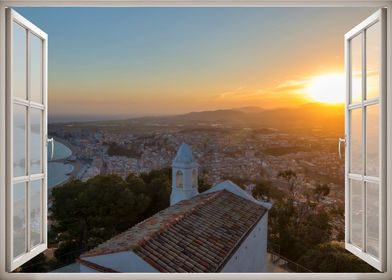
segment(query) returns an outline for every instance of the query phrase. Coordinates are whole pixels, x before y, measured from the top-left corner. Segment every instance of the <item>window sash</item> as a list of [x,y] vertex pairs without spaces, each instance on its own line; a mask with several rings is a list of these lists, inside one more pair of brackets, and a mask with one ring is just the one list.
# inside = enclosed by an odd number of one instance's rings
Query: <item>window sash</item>
[[[345,156],[346,160],[345,167],[345,248],[380,271],[386,271],[386,161],[386,9],[381,9],[358,25],[345,35],[346,92],[346,118],[345,122],[346,138],[347,147],[345,151]],[[378,22],[380,25],[381,33],[380,37],[379,80],[380,86],[379,93],[379,97],[366,100],[366,83],[367,79],[366,62],[366,30]],[[379,176],[366,176],[366,170],[367,159],[366,156],[366,117],[367,107],[379,104]],[[371,183],[375,183],[379,185],[379,199],[378,203],[379,217],[379,245],[379,257],[377,258],[366,252],[367,244],[367,199],[366,182]],[[350,183],[353,180],[360,182],[362,190],[362,249],[352,243],[351,196],[352,196]],[[352,76],[351,68],[352,64],[351,49],[351,40],[361,34],[362,38],[361,68],[362,72],[361,79],[362,83],[362,98],[361,102],[351,104]],[[362,164],[360,173],[355,173],[351,172],[351,150],[352,146],[351,139],[351,112],[354,110],[362,110],[361,123],[361,141]]]
[[[7,75],[6,92],[7,97],[6,110],[7,119],[6,130],[6,142],[7,160],[8,164],[6,174],[6,223],[7,227],[6,234],[6,269],[10,272],[42,252],[47,248],[47,152],[46,145],[47,123],[47,35],[16,12],[11,9],[7,9],[6,13],[7,19],[7,38],[6,71]],[[27,30],[25,43],[26,47],[26,87],[27,95],[25,99],[14,96],[12,77],[13,61],[13,28],[15,23]],[[26,108],[25,131],[25,156],[26,173],[22,176],[14,176],[13,171],[14,142],[13,123],[14,114],[13,110],[15,105]],[[25,233],[24,246],[25,252],[19,255],[14,257],[14,196],[14,185],[18,183],[25,183],[24,202],[24,229]],[[31,75],[30,70],[31,66],[30,41],[33,35],[42,40],[41,58],[42,68],[41,78],[42,80],[42,103],[39,103],[31,101]],[[40,167],[41,170],[37,173],[31,173],[30,167],[31,161],[31,152],[34,148],[31,143],[31,118],[32,110],[37,110],[41,113],[40,124],[41,150],[39,154],[41,158]],[[40,208],[39,217],[40,242],[32,247],[31,233],[32,229],[31,224],[31,212],[32,208],[31,193],[31,183],[40,181],[39,194],[39,200],[38,204]]]

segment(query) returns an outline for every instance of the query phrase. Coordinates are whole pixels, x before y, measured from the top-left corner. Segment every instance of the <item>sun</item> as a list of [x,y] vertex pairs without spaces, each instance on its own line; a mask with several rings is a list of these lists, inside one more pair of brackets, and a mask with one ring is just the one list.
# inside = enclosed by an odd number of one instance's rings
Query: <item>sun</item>
[[323,103],[334,104],[344,103],[345,99],[345,75],[338,73],[332,73],[328,74],[325,74],[312,78],[305,89],[306,94],[314,101]]

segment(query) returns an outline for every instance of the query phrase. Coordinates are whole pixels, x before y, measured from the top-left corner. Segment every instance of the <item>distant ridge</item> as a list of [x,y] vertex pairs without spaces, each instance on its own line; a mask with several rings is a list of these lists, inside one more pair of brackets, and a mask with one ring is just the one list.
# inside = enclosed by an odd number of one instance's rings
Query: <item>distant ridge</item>
[[283,128],[306,127],[337,127],[340,129],[344,128],[344,105],[333,105],[318,103],[309,103],[293,108],[280,108],[267,110],[257,107],[247,107],[223,110],[193,112],[179,115],[163,117],[150,117],[149,120],[158,122],[171,124],[176,123],[188,124],[197,123],[216,123],[230,126],[253,127],[270,127]]
[[245,107],[235,108],[231,109],[232,110],[245,113],[258,113],[264,111],[265,111],[265,109],[260,107],[254,106],[249,106]]
[[123,120],[103,121],[97,121],[94,123],[111,123],[124,124],[128,123],[178,125],[178,124],[191,126],[203,124],[207,125],[218,124],[230,127],[278,128],[286,128],[295,129],[296,127],[305,128],[321,127],[337,129],[340,131],[344,129],[344,105],[332,105],[320,103],[308,103],[298,107],[288,108],[265,109],[255,106],[194,112],[176,115],[162,116],[136,117],[130,118]]

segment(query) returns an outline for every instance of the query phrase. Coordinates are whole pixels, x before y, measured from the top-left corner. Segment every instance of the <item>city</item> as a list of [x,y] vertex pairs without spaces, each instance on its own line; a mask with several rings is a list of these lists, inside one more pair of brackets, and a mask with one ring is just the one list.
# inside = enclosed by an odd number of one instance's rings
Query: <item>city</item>
[[[280,128],[266,127],[262,124],[254,124],[250,127],[244,127],[240,124],[232,124],[224,119],[220,124],[217,120],[199,122],[198,118],[191,121],[181,121],[180,117],[174,121],[171,116],[162,118],[139,118],[121,121],[54,124],[49,125],[50,135],[70,147],[73,153],[68,159],[75,167],[69,179],[78,179],[85,181],[97,175],[117,174],[125,179],[130,173],[137,174],[169,167],[178,147],[182,143],[187,143],[192,147],[194,155],[201,166],[199,176],[209,184],[213,185],[223,180],[230,179],[243,185],[250,193],[258,181],[268,181],[273,187],[284,190],[288,188],[285,180],[279,177],[278,173],[285,170],[293,170],[301,179],[301,186],[297,200],[306,201],[306,192],[318,184],[328,184],[331,193],[321,202],[344,210],[344,159],[338,159],[336,138],[342,133],[337,124],[334,128],[319,126],[300,127],[296,125],[295,119],[292,119],[293,126]],[[344,221],[342,216],[336,216],[333,223],[335,237],[343,235]],[[344,116],[338,111],[336,118]]]

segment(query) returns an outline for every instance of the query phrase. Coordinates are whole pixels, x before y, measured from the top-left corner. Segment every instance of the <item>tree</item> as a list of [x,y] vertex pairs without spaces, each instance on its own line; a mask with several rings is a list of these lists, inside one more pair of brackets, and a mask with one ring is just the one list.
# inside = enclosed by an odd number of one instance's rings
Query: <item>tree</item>
[[285,200],[277,201],[270,210],[269,221],[269,241],[279,246],[281,254],[291,260],[296,261],[304,251],[308,250],[321,243],[328,242],[331,237],[331,233],[330,216],[326,210],[322,208],[316,210],[316,204],[309,201],[305,202],[295,201],[291,199],[287,199]]
[[145,195],[149,197],[150,201],[149,205],[146,210],[141,216],[142,220],[166,208],[170,205],[171,183],[171,168],[164,168],[160,170],[154,170],[148,173],[141,173],[139,177],[144,183],[144,188],[139,190],[140,191],[135,193],[140,193]]
[[297,197],[297,189],[300,184],[303,183],[303,178],[297,175],[293,170],[289,169],[289,170],[280,171],[277,176],[279,178],[281,178],[287,182],[291,199],[296,199]]
[[321,244],[307,251],[298,261],[298,263],[303,265],[315,272],[377,272],[377,270],[372,267],[346,250],[345,249],[342,243],[336,242],[330,242]]
[[201,193],[205,191],[206,191],[212,187],[212,185],[208,183],[202,178],[199,177],[198,180],[198,192]]
[[67,241],[60,243],[58,248],[54,251],[54,255],[56,258],[57,262],[59,265],[59,267],[63,266],[67,264],[73,263],[77,257],[81,254],[82,250],[80,248],[79,242],[71,240],[67,240]]
[[143,179],[136,175],[132,173],[127,176],[126,181],[129,186],[133,192],[140,193],[145,191],[146,187],[146,185]]
[[259,200],[280,200],[284,198],[285,196],[284,192],[279,189],[279,188],[272,186],[270,182],[266,181],[258,181],[252,191],[252,193],[253,197]]
[[256,184],[252,191],[253,198],[254,197],[259,200],[270,200],[271,196],[271,187],[265,182],[260,182]]
[[[54,188],[52,192],[52,198],[51,217],[53,223],[51,236],[54,236],[59,245],[55,253],[59,260],[66,264],[73,260],[82,252],[94,247],[113,236],[131,227],[142,219],[144,213],[150,205],[151,198],[143,193],[137,193],[132,191],[132,187],[120,177],[116,175],[110,175],[106,176],[97,176],[85,182],[77,181],[72,181],[62,186]],[[66,255],[71,252],[76,252],[73,254]]]
[[320,202],[321,199],[329,195],[330,191],[330,187],[326,184],[317,184],[314,190],[314,196],[317,202]]

